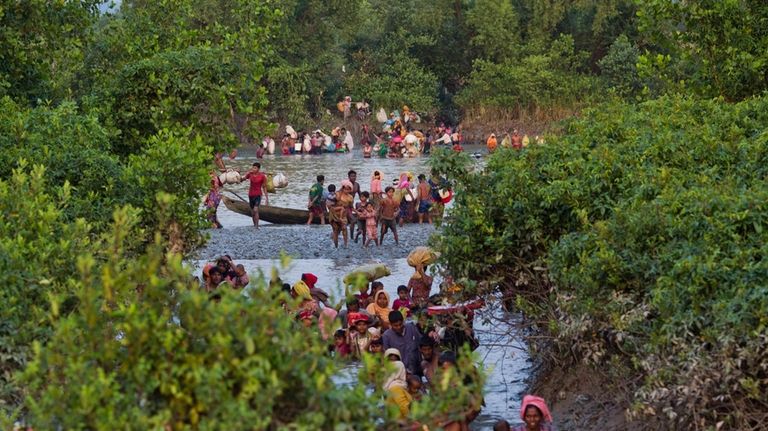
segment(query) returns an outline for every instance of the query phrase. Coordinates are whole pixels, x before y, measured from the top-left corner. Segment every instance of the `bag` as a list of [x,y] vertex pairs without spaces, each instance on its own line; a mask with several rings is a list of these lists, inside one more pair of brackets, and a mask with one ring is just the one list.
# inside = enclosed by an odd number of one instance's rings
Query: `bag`
[[267,174],[267,178],[265,186],[268,193],[275,193],[276,189],[273,182],[273,175],[271,174]]
[[376,115],[377,121],[381,123],[385,123],[386,122],[388,118],[387,117],[386,110],[385,112],[384,108],[380,108]]
[[430,248],[423,246],[419,246],[410,252],[407,258],[407,264],[415,268],[419,266],[429,265],[435,263],[439,257],[441,255]]
[[391,271],[383,264],[370,264],[358,267],[343,277],[343,281],[346,286],[354,283],[359,279],[369,282],[391,275]]
[[283,188],[287,187],[288,183],[288,181],[284,174],[282,172],[278,172],[274,177],[272,181],[275,188]]
[[242,180],[238,171],[230,170],[221,174],[219,177],[219,181],[223,184],[239,184]]

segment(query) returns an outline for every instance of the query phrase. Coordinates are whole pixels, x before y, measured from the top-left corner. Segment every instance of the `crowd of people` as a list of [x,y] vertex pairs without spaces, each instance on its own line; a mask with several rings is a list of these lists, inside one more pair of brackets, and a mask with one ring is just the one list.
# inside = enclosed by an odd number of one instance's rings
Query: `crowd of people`
[[374,171],[370,183],[369,190],[361,190],[356,171],[350,170],[338,189],[335,184],[329,184],[326,189],[324,175],[318,175],[316,183],[310,188],[308,203],[309,214],[307,224],[311,224],[318,218],[323,225],[327,220],[332,228],[331,236],[334,246],[338,247],[340,234],[343,239],[343,245],[347,247],[350,239],[357,243],[362,237],[362,244],[365,248],[371,244],[381,245],[386,235],[391,232],[395,243],[399,245],[398,228],[406,222],[414,221],[432,223],[433,216],[442,217],[444,205],[450,197],[450,184],[434,172],[428,180],[425,174],[418,175],[416,184],[411,173],[405,172],[395,179],[391,186],[384,186],[384,180],[380,171]]
[[[380,388],[386,397],[385,402],[397,411],[404,426],[413,427],[415,422],[409,417],[414,404],[430,396],[440,396],[440,391],[434,393],[433,386],[450,369],[458,378],[460,363],[466,368],[468,363],[459,361],[464,352],[475,350],[480,345],[473,328],[474,310],[466,308],[449,313],[428,313],[432,308],[444,303],[457,286],[450,277],[446,277],[437,294],[432,294],[433,277],[428,274],[428,265],[419,265],[406,285],[397,286],[397,299],[390,298],[381,280],[358,284],[355,293],[348,289],[345,300],[337,304],[331,303],[329,294],[318,286],[318,276],[306,272],[292,285],[277,278],[270,281],[268,288],[278,295],[282,295],[284,311],[300,326],[307,328],[327,344],[329,355],[344,361],[359,361],[368,356],[391,362],[392,372],[386,376]],[[201,287],[213,301],[221,299],[221,289],[244,289],[250,282],[243,266],[234,263],[229,256],[223,256],[203,266]],[[457,410],[446,414],[440,425],[445,430],[465,430],[480,412],[483,404],[482,389],[470,387],[477,370],[464,369],[455,385],[466,385],[472,393]],[[499,421],[494,429],[507,430],[551,431],[551,416],[543,399],[527,395],[523,401],[521,416],[524,425],[512,427],[504,420]]]
[[[505,148],[519,150],[529,146],[532,141],[540,145],[544,143],[543,139],[536,135],[532,140],[525,134],[521,135],[518,129],[513,129],[512,134],[506,133],[500,144],[500,148]],[[498,139],[496,133],[491,133],[485,142],[489,153],[494,153],[499,146]]]

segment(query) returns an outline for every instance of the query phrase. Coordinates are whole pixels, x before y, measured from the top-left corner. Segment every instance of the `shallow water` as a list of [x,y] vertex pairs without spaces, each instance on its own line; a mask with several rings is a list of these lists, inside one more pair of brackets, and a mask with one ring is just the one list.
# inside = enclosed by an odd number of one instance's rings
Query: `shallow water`
[[[497,303],[491,303],[484,309],[477,312],[475,320],[475,329],[481,344],[476,353],[488,373],[485,389],[485,399],[486,405],[479,416],[472,425],[472,429],[479,430],[490,429],[497,420],[504,418],[511,423],[518,422],[518,410],[531,364],[523,343],[514,336],[514,330],[509,323],[501,320],[504,315]],[[294,259],[287,268],[280,268],[280,262],[276,260],[243,260],[234,258],[236,262],[244,265],[254,283],[259,274],[263,274],[267,280],[273,267],[278,268],[282,279],[287,282],[293,283],[299,280],[303,272],[311,272],[319,278],[317,285],[331,294],[333,303],[344,297],[341,279],[347,272],[360,265],[370,263],[384,263],[391,271],[391,275],[382,279],[386,291],[392,298],[396,297],[396,290],[398,285],[407,283],[413,270],[404,259]],[[339,377],[338,382],[342,384],[355,384],[357,380],[356,374],[358,369],[355,365],[349,365]],[[194,267],[195,275],[200,275],[204,260],[190,262]],[[437,276],[433,285],[437,287],[440,281]]]
[[[397,159],[376,157],[365,160],[357,147],[352,153],[326,153],[319,155],[265,155],[263,159],[256,159],[254,148],[239,149],[237,158],[230,160],[225,156],[224,161],[227,167],[245,173],[255,161],[260,161],[262,172],[275,173],[281,172],[288,178],[288,186],[277,190],[275,194],[269,194],[269,203],[273,206],[301,209],[306,209],[309,188],[316,182],[316,176],[321,174],[325,176],[325,185],[334,184],[339,187],[341,181],[347,178],[348,170],[355,170],[362,191],[370,190],[370,180],[375,169],[382,173],[382,186],[386,187],[403,172],[407,171],[414,174],[414,179],[419,173],[429,176],[428,157],[421,157]],[[250,218],[231,212],[222,203],[217,212],[219,220],[225,227],[248,226],[252,224]],[[225,190],[232,190],[247,200],[249,181],[238,184],[225,186]],[[483,147],[477,145],[464,147],[467,152],[485,152]]]

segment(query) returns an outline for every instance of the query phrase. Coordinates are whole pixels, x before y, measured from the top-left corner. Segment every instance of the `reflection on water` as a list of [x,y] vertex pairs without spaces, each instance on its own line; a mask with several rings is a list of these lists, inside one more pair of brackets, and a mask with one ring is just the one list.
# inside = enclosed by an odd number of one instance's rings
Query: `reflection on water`
[[[485,388],[485,397],[486,405],[481,414],[473,424],[472,428],[478,430],[491,428],[497,419],[504,418],[511,423],[519,422],[518,415],[522,392],[525,388],[524,380],[528,374],[530,365],[524,344],[514,337],[514,329],[505,321],[500,319],[505,316],[497,304],[491,304],[476,314],[475,329],[481,343],[476,353],[489,374]],[[317,286],[329,292],[333,301],[342,300],[344,295],[341,279],[348,272],[360,265],[375,262],[355,260],[310,259],[296,259],[288,267],[280,269],[280,275],[284,281],[292,284],[299,280],[303,272],[310,272],[318,276]],[[393,274],[382,279],[385,289],[391,298],[396,298],[397,285],[406,284],[413,270],[404,259],[382,259],[374,263],[383,263],[389,267]],[[239,260],[235,258],[236,262],[244,265],[254,283],[259,273],[268,278],[273,267],[281,268],[277,260]],[[356,384],[358,367],[351,365],[342,372],[337,381],[341,384]],[[200,275],[202,267],[207,261],[190,262],[194,267],[195,275]],[[436,277],[433,287],[438,285],[441,280]]]
[[[316,176],[321,174],[325,176],[325,185],[334,184],[338,187],[341,181],[347,178],[347,172],[352,169],[357,172],[362,191],[369,190],[373,171],[377,170],[382,173],[383,186],[391,185],[392,179],[398,178],[401,172],[409,171],[416,176],[422,173],[429,176],[428,157],[405,158],[401,159],[383,158],[364,159],[360,151],[356,150],[351,153],[327,153],[319,155],[267,155],[262,159],[256,159],[254,150],[249,148],[239,150],[239,156],[234,160],[224,159],[227,167],[245,173],[255,161],[260,161],[262,171],[269,173],[283,172],[288,180],[288,187],[277,189],[277,193],[269,195],[269,205],[300,209],[306,209],[309,188],[316,182]],[[220,205],[218,212],[219,221],[226,227],[251,225],[251,219],[229,211],[224,205]],[[249,182],[225,186],[247,200]],[[466,151],[480,151],[480,146],[473,146]]]

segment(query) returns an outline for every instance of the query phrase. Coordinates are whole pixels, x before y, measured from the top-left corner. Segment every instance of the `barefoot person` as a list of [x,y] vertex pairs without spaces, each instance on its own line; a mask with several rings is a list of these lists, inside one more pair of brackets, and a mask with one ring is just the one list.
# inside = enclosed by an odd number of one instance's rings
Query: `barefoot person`
[[309,195],[308,210],[309,208],[309,215],[307,223],[308,225],[312,224],[315,217],[319,216],[321,225],[325,223],[325,208],[323,208],[324,176],[319,174],[317,177],[317,182],[310,188]]
[[243,180],[250,180],[249,194],[249,204],[252,211],[252,218],[254,226],[258,229],[259,223],[259,214],[258,210],[261,203],[262,196],[264,195],[265,205],[268,205],[268,196],[266,186],[267,177],[260,170],[261,165],[257,162],[255,162],[243,178]]
[[431,188],[427,182],[424,173],[418,176],[419,183],[418,188],[417,198],[418,218],[419,224],[422,224],[425,213],[426,214],[428,224],[432,223],[430,211],[432,203]]
[[[346,227],[347,221],[347,211],[344,204],[338,195],[344,194],[340,192],[332,199],[328,198],[329,214],[329,222],[332,228],[332,240],[336,248],[338,248],[338,238],[340,233],[342,234],[345,248],[348,246],[348,239]],[[345,190],[344,186],[341,190]]]
[[392,230],[396,244],[399,244],[397,229],[396,218],[397,211],[399,210],[399,205],[394,199],[394,188],[390,186],[385,189],[386,193],[386,197],[382,200],[380,210],[381,233],[380,235],[379,244],[382,244],[384,237],[388,230]]

